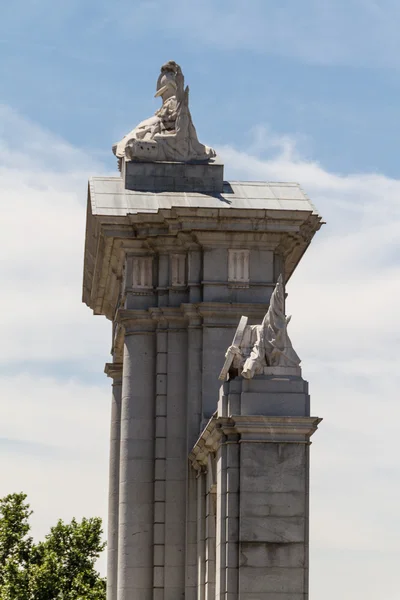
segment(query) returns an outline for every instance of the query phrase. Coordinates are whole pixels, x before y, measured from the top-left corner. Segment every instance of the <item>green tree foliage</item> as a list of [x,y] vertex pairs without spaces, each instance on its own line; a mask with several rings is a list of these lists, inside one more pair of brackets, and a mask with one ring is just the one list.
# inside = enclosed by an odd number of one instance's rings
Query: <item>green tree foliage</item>
[[0,500],[0,600],[105,600],[106,594],[105,579],[101,578],[95,568],[95,562],[106,545],[101,541],[102,533],[101,518],[83,519],[80,523],[73,519],[68,525],[59,520],[42,542],[35,544],[29,535],[30,529],[29,518],[32,513],[24,493],[8,495]]

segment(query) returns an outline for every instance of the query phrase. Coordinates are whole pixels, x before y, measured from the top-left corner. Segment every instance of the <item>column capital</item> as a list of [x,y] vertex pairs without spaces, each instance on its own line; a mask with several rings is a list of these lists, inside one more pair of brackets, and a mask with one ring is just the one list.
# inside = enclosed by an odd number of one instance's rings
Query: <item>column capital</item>
[[151,314],[150,314],[148,310],[140,309],[118,309],[115,320],[124,328],[125,335],[140,334],[152,334],[155,330],[155,324]]

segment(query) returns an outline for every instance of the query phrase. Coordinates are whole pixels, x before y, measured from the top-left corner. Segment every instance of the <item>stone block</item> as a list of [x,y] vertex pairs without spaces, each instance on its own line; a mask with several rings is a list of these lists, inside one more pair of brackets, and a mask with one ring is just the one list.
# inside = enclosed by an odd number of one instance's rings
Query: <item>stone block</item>
[[[183,597],[182,591],[183,593],[183,591],[181,587],[172,587],[168,585],[169,586],[166,585],[164,589],[164,600],[176,600]],[[141,598],[143,597],[145,596],[141,596]]]
[[133,438],[137,439],[146,440],[152,438],[154,429],[154,419],[135,418],[129,419],[121,419],[121,446],[125,443],[130,441]]
[[157,502],[157,500],[154,504],[154,522],[157,523],[163,523],[165,520],[165,502]]
[[182,498],[182,490],[183,482],[176,482],[178,481],[168,479],[166,482],[166,496],[168,503],[172,505],[175,504],[181,506],[185,505],[186,499],[184,494]]
[[251,379],[246,380],[246,379],[241,380],[241,391],[249,393],[289,393],[308,394],[308,383],[300,377],[295,377],[291,376],[283,378],[282,377],[266,376],[259,375]]
[[[162,587],[160,588],[154,587],[153,592],[153,600],[164,600],[164,588]],[[130,597],[129,595],[128,597]]]
[[153,452],[153,448],[154,444],[152,439],[143,440],[143,439],[138,440],[133,438],[124,442],[120,448],[120,462],[125,462],[126,460],[137,459],[143,459],[145,460],[152,456]]
[[167,375],[165,374],[157,374],[156,383],[157,394],[159,395],[163,395],[167,394]]
[[[128,503],[129,504],[120,505],[119,522],[120,526],[125,525],[129,528],[132,524],[135,531],[131,532],[131,536],[134,533],[139,534],[142,528],[146,529],[146,523],[153,521],[153,512],[154,508],[153,503],[134,504]],[[122,505],[125,508],[122,510]]]
[[166,454],[166,438],[156,438],[155,443],[155,457],[156,459],[165,458]]
[[269,569],[243,566],[239,572],[239,588],[240,598],[245,597],[241,594],[251,593],[255,594],[273,592],[278,595],[285,594],[304,594],[304,571],[300,568],[279,568],[273,567]]
[[240,509],[242,517],[251,517],[266,518],[270,516],[281,516],[283,517],[304,516],[306,509],[306,498],[304,492],[248,492],[242,491],[240,495]]
[[166,485],[165,481],[155,481],[154,484],[154,500],[157,501],[165,501],[166,495]]
[[165,437],[166,435],[166,417],[164,416],[156,416],[155,423],[155,434],[157,438],[160,437]]
[[160,353],[160,351],[157,355],[156,363],[157,373],[160,374],[166,374],[167,372],[167,353],[164,352]]
[[228,397],[227,408],[227,416],[238,415],[240,414],[241,394],[229,393]]
[[165,506],[166,521],[169,525],[174,523],[177,527],[183,524],[185,520],[185,505],[184,488],[182,485],[181,494],[182,498],[181,498],[180,502],[170,502],[167,497],[166,508]]
[[[170,522],[167,518],[165,528],[165,541],[172,545],[178,545],[182,544],[182,534],[181,527],[177,527],[177,522]],[[193,524],[188,524],[191,525]]]
[[167,396],[165,395],[157,395],[156,398],[156,415],[159,416],[166,416],[167,412]]
[[187,455],[186,444],[186,438],[184,437],[176,438],[178,437],[167,437],[166,442],[166,455],[168,460],[173,459],[185,459]]
[[168,415],[168,419],[167,426],[168,437],[171,437],[178,438],[182,437],[182,431],[183,423],[182,414],[179,415],[181,416],[172,416]]
[[153,493],[154,485],[152,481],[151,482],[143,483],[143,482],[139,485],[135,482],[126,482],[123,484],[124,488],[124,496],[129,499],[129,502],[136,504],[149,503],[153,501]]
[[[197,589],[195,587],[197,583],[197,566],[188,566],[186,569],[186,590],[189,586],[189,588]],[[185,595],[185,600],[186,598],[186,593]]]
[[237,443],[231,443],[231,442],[227,444],[226,451],[226,464],[227,468],[235,468],[239,467],[239,444]]
[[154,544],[164,544],[165,540],[165,525],[161,523],[154,525]]
[[[233,568],[237,568],[239,564],[239,545],[236,541],[232,543],[227,543],[226,546],[226,563],[227,567]],[[255,565],[253,566],[257,566],[259,565]]]
[[120,542],[130,542],[130,545],[124,544],[125,549],[127,550],[129,555],[126,560],[126,564],[133,565],[140,567],[144,567],[148,566],[148,536],[147,532],[137,532],[133,539],[131,531],[128,535],[124,530],[120,530],[120,534],[119,536]]
[[165,555],[165,546],[161,544],[158,544],[153,546],[153,555],[154,565],[157,566],[162,566],[164,565]]
[[[306,596],[302,593],[282,593],[268,592],[264,593],[260,592],[256,593],[240,593],[240,600],[308,600]],[[231,600],[237,600],[237,594],[236,598]]]
[[156,587],[162,587],[164,584],[164,567],[162,566],[155,566],[154,569],[154,576],[153,585]]
[[201,192],[223,192],[223,165],[217,162],[201,163],[172,163],[160,162],[148,163],[132,161],[125,163],[125,189],[143,191],[174,192],[190,191]]
[[146,597],[144,596],[138,596],[138,590],[148,590],[148,584],[152,581],[153,573],[153,568],[149,567],[131,567],[128,562],[126,570],[124,580],[125,585],[130,588],[133,588],[135,591],[132,597]]
[[226,508],[227,514],[233,517],[238,517],[239,515],[239,494],[235,492],[232,492],[234,493],[228,491],[226,495]]
[[165,588],[179,588],[182,590],[184,586],[184,580],[185,572],[184,565],[180,566],[165,566]]
[[267,393],[263,392],[255,393],[251,393],[243,392],[241,396],[241,415],[257,415],[280,416],[309,416],[309,395],[293,393]]
[[166,539],[165,552],[165,566],[183,566],[185,563],[185,551],[184,547],[180,544],[170,544]]
[[127,461],[126,477],[128,482],[143,483],[150,482],[154,480],[154,466],[153,461],[146,460],[133,457]]
[[270,517],[266,518],[254,517],[242,517],[240,520],[240,541],[245,542],[259,542],[282,543],[299,543],[305,541],[305,519],[301,517]]
[[155,465],[154,476],[155,480],[165,480],[166,476],[166,460],[164,459],[156,459],[155,461]]
[[[226,542],[234,542],[238,541],[239,537],[239,519],[234,517],[226,517],[225,526],[226,524]],[[240,522],[240,531],[242,528],[242,522]]]
[[181,458],[168,458],[166,466],[166,471],[168,481],[182,481],[186,479],[187,461]]
[[236,568],[227,568],[225,571],[225,577],[226,591],[232,593],[237,592],[238,586],[238,569]]
[[159,331],[157,331],[157,352],[161,354],[162,353],[167,353],[168,347],[168,336],[167,332]]
[[279,443],[257,444],[247,443],[241,445],[241,471],[240,490],[247,492],[304,492],[306,484],[306,448],[304,444],[289,444]]
[[226,488],[229,493],[236,493],[239,491],[240,483],[240,476],[239,469],[231,468],[229,468],[226,473]]
[[267,543],[241,542],[240,547],[239,556],[240,566],[267,568],[275,567],[296,568],[301,568],[305,566],[306,560],[306,551],[304,543]]

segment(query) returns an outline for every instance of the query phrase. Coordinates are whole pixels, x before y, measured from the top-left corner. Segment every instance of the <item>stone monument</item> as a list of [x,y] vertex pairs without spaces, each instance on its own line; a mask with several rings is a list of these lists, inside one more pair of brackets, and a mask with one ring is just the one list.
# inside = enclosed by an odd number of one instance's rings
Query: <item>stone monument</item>
[[322,220],[297,183],[224,182],[223,166],[212,149],[200,143],[193,124],[181,68],[173,60],[162,66],[156,87],[163,104],[153,117],[142,122],[113,147],[120,169],[120,176],[89,179],[84,269],[83,300],[97,314],[105,315],[112,323],[111,360],[104,370],[113,381],[111,424],[107,600],[306,600],[308,593],[309,444],[320,419],[311,416],[307,383],[301,377],[300,362],[287,334],[288,319],[285,315],[285,287]]

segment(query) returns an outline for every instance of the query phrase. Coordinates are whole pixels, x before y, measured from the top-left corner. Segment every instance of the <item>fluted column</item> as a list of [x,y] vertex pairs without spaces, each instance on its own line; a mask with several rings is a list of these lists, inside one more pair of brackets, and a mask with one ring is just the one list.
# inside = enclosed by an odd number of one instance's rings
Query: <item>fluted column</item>
[[118,573],[118,600],[152,600],[153,592],[153,522],[154,500],[154,443],[155,391],[155,340],[154,323],[147,311],[137,310],[123,310],[121,314],[121,321],[125,328],[122,389],[120,482]]
[[120,450],[121,410],[122,374],[122,363],[107,363],[105,366],[105,374],[113,379],[112,388],[111,420],[110,441],[109,466],[109,486],[108,509],[107,576],[107,600],[117,600],[118,550],[119,500],[119,484]]

